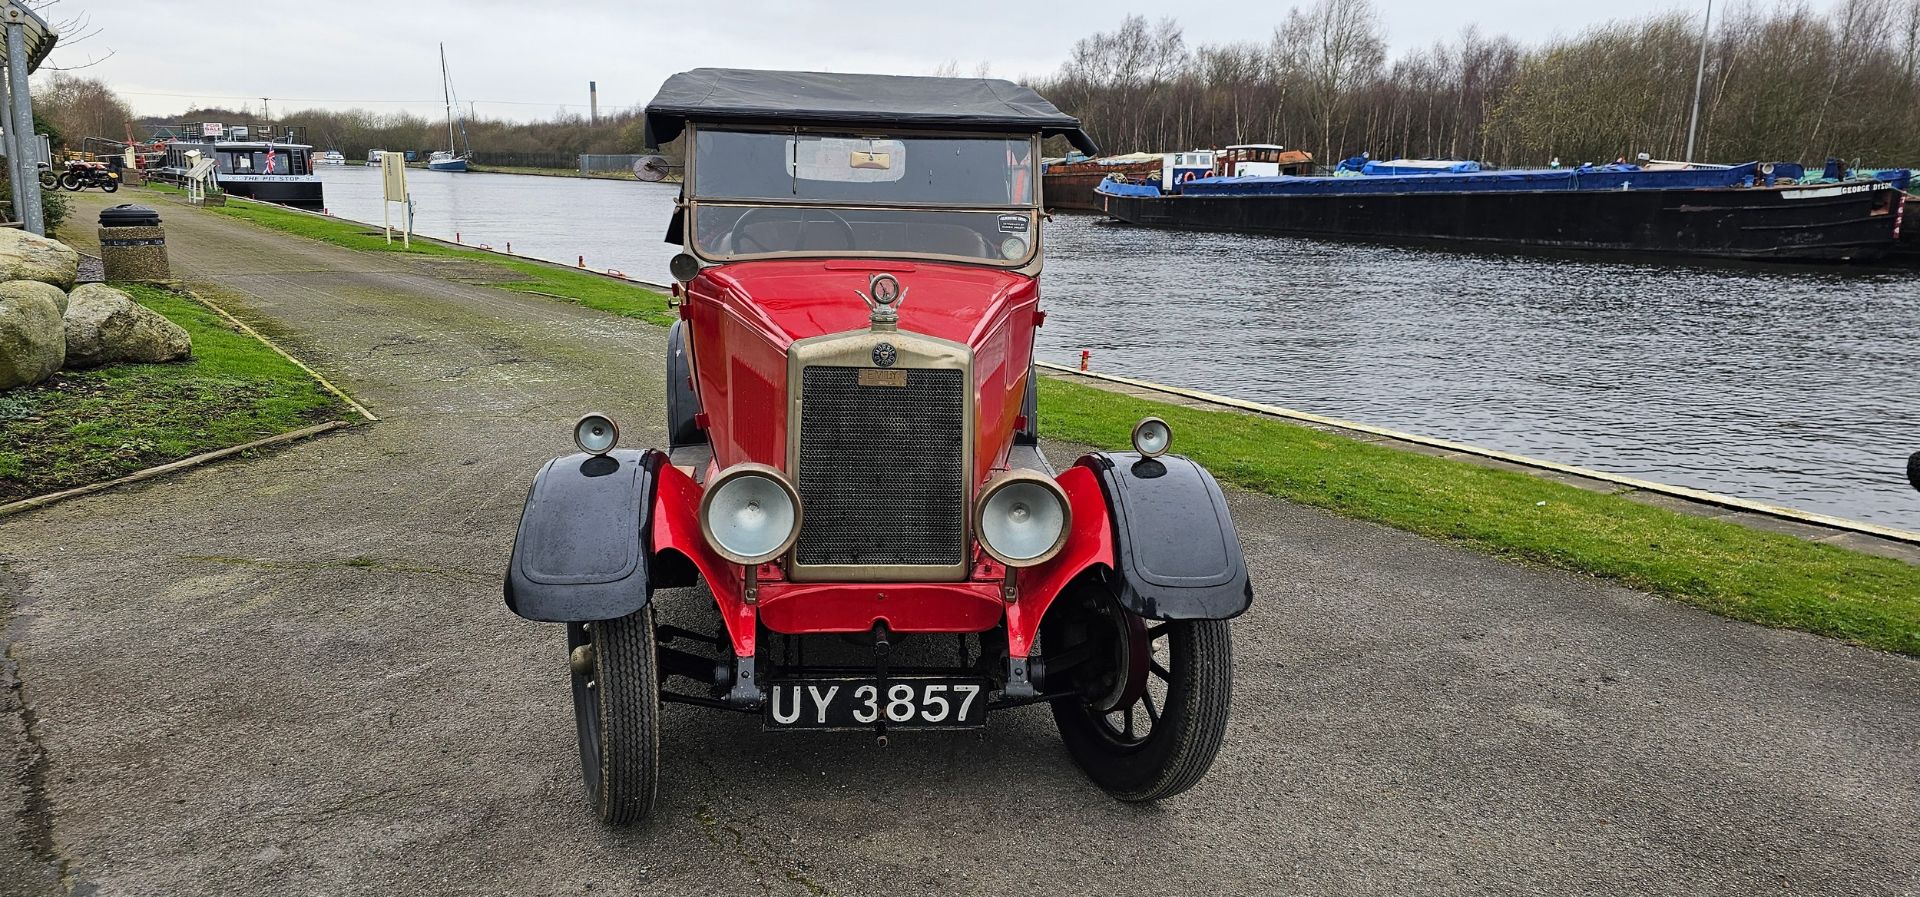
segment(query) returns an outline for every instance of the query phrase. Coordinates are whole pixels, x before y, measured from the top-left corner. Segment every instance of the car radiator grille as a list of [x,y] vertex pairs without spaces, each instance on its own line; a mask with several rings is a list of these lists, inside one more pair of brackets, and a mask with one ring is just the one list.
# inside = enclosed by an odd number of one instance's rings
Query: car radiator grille
[[796,481],[805,512],[794,555],[800,565],[954,565],[962,562],[965,521],[965,381],[963,370],[896,368],[906,375],[906,386],[861,386],[858,367],[810,366],[803,369],[800,438]]

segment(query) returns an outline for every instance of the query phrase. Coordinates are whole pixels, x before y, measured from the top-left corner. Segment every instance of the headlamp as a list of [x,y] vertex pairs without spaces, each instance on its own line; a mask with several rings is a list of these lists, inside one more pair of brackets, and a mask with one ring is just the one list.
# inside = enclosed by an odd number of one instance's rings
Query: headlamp
[[767,562],[786,552],[797,538],[801,521],[801,508],[797,491],[778,469],[759,463],[741,463],[723,470],[709,482],[701,502],[699,514],[703,534],[711,547],[728,560],[749,566]]
[[573,432],[573,438],[578,448],[583,452],[595,455],[603,455],[615,448],[618,442],[618,426],[612,419],[603,414],[592,413],[584,416],[576,423]]
[[998,473],[983,486],[976,501],[974,525],[982,546],[990,556],[1010,567],[1028,567],[1051,559],[1063,547],[1071,522],[1071,511],[1065,493],[1053,479],[1031,471],[1014,470]]
[[1165,453],[1170,449],[1173,438],[1170,427],[1166,422],[1156,417],[1148,417],[1143,419],[1136,425],[1131,434],[1131,442],[1136,451],[1146,457],[1157,457]]

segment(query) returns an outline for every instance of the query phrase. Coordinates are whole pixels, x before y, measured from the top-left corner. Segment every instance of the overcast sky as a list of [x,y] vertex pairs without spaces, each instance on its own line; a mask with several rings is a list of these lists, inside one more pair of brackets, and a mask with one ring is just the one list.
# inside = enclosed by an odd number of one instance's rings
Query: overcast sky
[[[112,57],[80,73],[106,80],[141,114],[171,114],[197,103],[235,105],[272,97],[272,111],[317,106],[440,114],[440,77],[435,44],[445,41],[456,92],[486,117],[545,118],[562,106],[585,113],[588,80],[598,80],[603,111],[644,104],[666,76],[684,69],[707,66],[926,74],[949,59],[969,73],[984,61],[995,76],[1014,78],[1056,71],[1076,39],[1115,27],[1129,12],[1156,18],[1178,8],[1189,44],[1267,39],[1289,4],[1222,0],[1191,4],[1023,2],[938,2],[847,0],[784,3],[741,0],[648,3],[566,0],[520,3],[425,0],[194,3],[189,13],[152,0],[63,0],[48,12],[52,20],[85,12],[100,34],[54,55],[52,65],[73,66],[112,52]],[[1532,42],[1574,33],[1599,21],[1692,6],[1684,0],[1621,0],[1603,5],[1496,0],[1438,4],[1429,0],[1376,0],[1395,52],[1455,35],[1470,24]]]

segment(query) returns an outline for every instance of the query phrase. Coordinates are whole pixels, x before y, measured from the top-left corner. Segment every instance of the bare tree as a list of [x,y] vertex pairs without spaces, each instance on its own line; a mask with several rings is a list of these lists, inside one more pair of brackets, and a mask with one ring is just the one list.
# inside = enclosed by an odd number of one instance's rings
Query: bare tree
[[1325,156],[1334,153],[1336,130],[1344,141],[1347,123],[1345,112],[1351,96],[1377,76],[1385,58],[1385,41],[1371,0],[1320,0],[1307,11],[1293,10],[1276,32],[1274,44],[1277,65],[1284,74],[1303,85],[1307,103],[1319,132],[1319,149]]
[[130,107],[101,80],[78,77],[56,71],[42,82],[34,97],[35,107],[71,145],[78,147],[85,137],[99,137],[114,140],[126,139],[133,116]]
[[[1409,156],[1475,158],[1499,164],[1540,164],[1551,158],[1600,162],[1641,152],[1671,159],[1683,150],[1700,38],[1699,19],[1673,13],[1598,25],[1570,38],[1530,47],[1476,29],[1386,62],[1380,26],[1366,0],[1322,0],[1286,13],[1263,47],[1238,43],[1188,47],[1174,23],[1130,17],[1118,29],[1081,40],[1060,72],[1036,85],[1063,107],[1080,115],[1102,141],[1118,150],[1164,151],[1237,142],[1308,143],[1321,157],[1362,148]],[[1920,157],[1920,0],[1838,0],[1830,13],[1815,12],[1802,0],[1745,0],[1726,8],[1710,38],[1700,140],[1708,158],[1818,161],[1829,154],[1910,164]]]

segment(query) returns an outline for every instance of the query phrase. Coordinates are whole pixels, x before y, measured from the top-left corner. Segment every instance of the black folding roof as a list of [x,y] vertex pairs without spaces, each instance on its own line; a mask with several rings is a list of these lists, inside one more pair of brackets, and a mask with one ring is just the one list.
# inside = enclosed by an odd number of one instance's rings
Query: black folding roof
[[736,124],[873,125],[912,126],[1061,135],[1090,156],[1099,150],[1075,117],[1063,113],[1030,88],[1001,79],[959,78],[701,68],[671,76],[645,110],[649,144],[655,146],[679,136],[688,121]]

